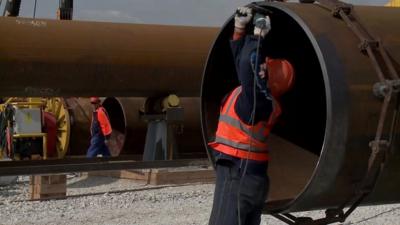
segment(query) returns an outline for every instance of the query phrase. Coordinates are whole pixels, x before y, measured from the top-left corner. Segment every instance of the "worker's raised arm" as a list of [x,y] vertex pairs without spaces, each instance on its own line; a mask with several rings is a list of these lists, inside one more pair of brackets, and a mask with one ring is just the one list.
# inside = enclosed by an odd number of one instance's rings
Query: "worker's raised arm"
[[[266,80],[258,78],[258,74],[260,73],[260,65],[264,62],[264,58],[261,57],[262,39],[268,33],[270,26],[266,27],[265,24],[261,27],[255,27],[254,32],[255,35],[245,35],[245,28],[252,18],[251,8],[243,7],[239,7],[235,16],[235,29],[231,43],[231,47],[238,79],[242,87],[242,91],[238,98],[235,108],[236,112],[242,121],[247,124],[250,124],[253,112],[254,102],[256,102],[254,121],[256,124],[258,121],[268,119],[270,114],[272,111],[272,103],[271,98],[268,97],[269,93],[266,84]],[[255,74],[258,82],[255,86],[253,80]],[[253,95],[255,90],[256,96]],[[254,96],[257,100],[254,101]]]
[[[241,53],[242,48],[244,43],[244,39],[242,38],[246,35],[245,33],[246,27],[252,18],[252,11],[250,8],[244,7],[239,7],[236,12],[234,20],[235,20],[234,31],[232,38],[231,44],[231,48],[233,56],[235,60],[235,65],[236,66],[240,65],[239,64],[236,60],[240,58],[239,56]],[[235,69],[238,70],[238,68]]]

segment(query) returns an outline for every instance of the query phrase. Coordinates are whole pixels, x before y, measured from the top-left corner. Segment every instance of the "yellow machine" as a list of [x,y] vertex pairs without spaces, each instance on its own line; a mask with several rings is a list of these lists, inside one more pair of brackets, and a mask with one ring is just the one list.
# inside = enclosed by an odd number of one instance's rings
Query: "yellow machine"
[[389,1],[386,5],[386,6],[393,7],[400,7],[400,0],[393,0]]
[[61,98],[8,98],[4,103],[0,104],[0,132],[2,141],[0,147],[0,157],[7,157],[13,159],[30,159],[33,155],[38,156],[43,159],[54,158],[63,158],[67,152],[70,133],[70,119],[68,110]]

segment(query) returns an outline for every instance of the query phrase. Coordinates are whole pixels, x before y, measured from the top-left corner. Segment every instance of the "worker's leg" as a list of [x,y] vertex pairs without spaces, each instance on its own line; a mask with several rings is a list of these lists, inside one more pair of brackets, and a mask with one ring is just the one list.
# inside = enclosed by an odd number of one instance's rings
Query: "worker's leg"
[[98,152],[97,147],[91,144],[88,149],[87,152],[87,153],[86,157],[88,158],[92,158],[97,156]]
[[103,143],[102,143],[101,138],[100,138],[97,136],[92,136],[91,138],[90,145],[87,151],[87,158],[92,158],[97,156],[100,152],[102,148],[102,144],[103,144],[104,144],[104,140]]
[[[239,225],[238,208],[240,206],[240,218],[241,224],[258,224],[256,223],[248,223],[245,221],[253,222],[260,221],[261,210],[266,197],[266,189],[265,187],[267,182],[266,175],[260,176],[247,175],[243,177],[242,185],[240,182],[240,171],[239,169],[240,161],[219,160],[216,165],[217,175],[216,187],[215,189],[213,207],[209,224],[212,225]],[[238,202],[239,190],[240,192],[240,203]],[[256,216],[252,219],[249,219],[249,216]],[[256,204],[259,207],[255,207]]]
[[209,225],[238,225],[237,214],[237,194],[239,179],[238,168],[233,165],[233,163],[227,160],[220,160],[217,162],[216,169],[217,174],[216,181],[216,185],[214,195],[214,200]]
[[103,157],[109,157],[111,156],[110,151],[108,147],[105,143],[103,143],[102,148],[101,153]]
[[249,206],[244,210],[246,210],[245,215],[246,219],[244,221],[244,225],[259,225],[261,221],[261,215],[264,204],[267,197],[268,190],[269,186],[269,181],[268,176],[258,175],[248,175],[244,177],[241,189],[241,197],[243,201],[247,202],[246,206]]
[[219,224],[220,219],[219,216],[221,215],[221,211],[223,208],[223,202],[224,194],[223,190],[224,190],[228,182],[228,168],[226,167],[222,167],[218,165],[216,165],[216,179],[214,195],[213,205],[209,222],[209,225],[215,225]]

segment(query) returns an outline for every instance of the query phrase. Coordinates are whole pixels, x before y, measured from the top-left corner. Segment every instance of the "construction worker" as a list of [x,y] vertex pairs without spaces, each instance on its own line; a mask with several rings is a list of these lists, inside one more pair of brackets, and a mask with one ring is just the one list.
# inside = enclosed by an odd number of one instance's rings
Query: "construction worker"
[[110,151],[108,147],[108,141],[111,136],[112,130],[108,116],[106,110],[102,107],[100,99],[97,97],[90,97],[90,101],[93,106],[93,113],[91,125],[91,137],[90,146],[87,152],[87,157],[90,158],[96,157],[100,153],[103,157],[107,157],[111,156]]
[[271,29],[270,17],[264,15],[258,18],[254,23],[253,35],[245,35],[247,26],[252,19],[252,10],[247,7],[239,7],[235,16],[235,26],[231,46],[238,78],[240,85],[227,95],[222,103],[215,141],[208,144],[214,150],[216,173],[216,182],[213,206],[209,222],[210,225],[249,225],[260,224],[262,210],[267,196],[269,185],[269,179],[267,174],[268,162],[268,152],[267,139],[274,123],[281,112],[278,101],[279,97],[292,87],[294,79],[294,71],[292,65],[286,60],[261,57],[262,50],[262,41]]

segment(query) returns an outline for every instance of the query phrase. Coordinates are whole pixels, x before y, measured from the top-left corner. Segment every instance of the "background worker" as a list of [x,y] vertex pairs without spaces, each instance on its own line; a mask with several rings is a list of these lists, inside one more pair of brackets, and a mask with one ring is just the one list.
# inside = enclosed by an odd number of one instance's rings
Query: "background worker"
[[90,97],[90,101],[93,107],[93,112],[91,126],[91,137],[90,146],[87,152],[87,157],[90,158],[96,157],[100,153],[103,157],[107,157],[111,156],[110,151],[108,147],[108,140],[110,139],[112,131],[111,125],[107,114],[106,110],[102,107],[100,99],[97,97]]
[[271,28],[269,16],[262,16],[255,21],[253,35],[245,35],[247,25],[252,19],[252,9],[245,7],[239,7],[235,17],[235,27],[231,46],[238,78],[240,85],[227,95],[222,104],[215,141],[208,145],[214,149],[217,175],[213,206],[209,223],[211,225],[229,225],[244,224],[249,225],[260,224],[262,210],[268,193],[269,183],[267,172],[268,164],[268,152],[267,139],[274,123],[281,112],[279,105],[275,99],[284,93],[292,86],[294,75],[293,68],[287,60],[273,59],[266,57],[261,57],[262,49],[262,39],[267,35]]

